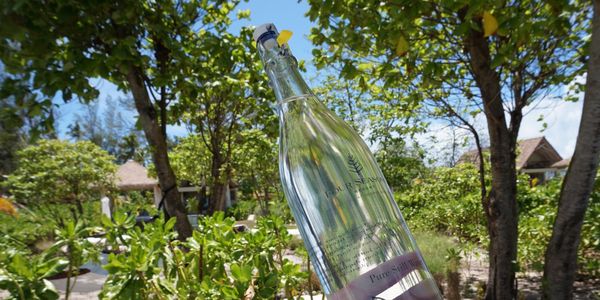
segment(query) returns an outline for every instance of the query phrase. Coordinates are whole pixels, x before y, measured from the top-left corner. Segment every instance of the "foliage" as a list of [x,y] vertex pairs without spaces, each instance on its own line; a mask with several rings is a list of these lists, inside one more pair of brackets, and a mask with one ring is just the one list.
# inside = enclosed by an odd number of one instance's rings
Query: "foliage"
[[100,194],[110,192],[114,184],[114,173],[116,168],[113,162],[113,158],[97,146],[90,142],[84,141],[72,143],[59,140],[40,140],[37,145],[30,146],[18,152],[19,162],[19,168],[9,176],[6,182],[17,202],[33,206],[48,203],[61,203],[76,204],[78,214],[83,214],[83,202],[100,198]]
[[[403,193],[397,193],[396,198],[405,218],[410,225],[420,230],[432,230],[456,237],[467,249],[470,244],[483,245],[487,244],[487,230],[481,204],[477,170],[472,164],[460,164],[454,168],[439,167],[427,177],[414,180],[411,188]],[[558,198],[562,181],[555,179],[540,185],[531,187],[529,177],[521,174],[518,178],[519,228],[519,237],[518,258],[519,266],[524,270],[532,269],[539,270],[543,267],[544,253],[550,237],[556,212]],[[597,180],[595,190],[590,199],[590,204],[582,227],[582,237],[578,255],[581,271],[593,274],[597,273],[598,260],[597,256],[600,251],[600,241],[597,235],[599,226],[600,198],[599,180]],[[486,174],[486,183],[489,184],[489,178]]]
[[[172,229],[174,223],[173,219],[165,223],[162,218],[142,228],[136,227],[129,230],[122,230],[118,234],[114,229],[109,230],[108,236],[113,239],[120,234],[130,236],[125,242],[128,250],[119,254],[111,254],[105,268],[110,274],[101,294],[100,298],[121,299],[143,299],[147,297],[165,298],[203,298],[240,299],[247,293],[254,293],[254,299],[270,299],[282,289],[290,296],[298,295],[301,291],[300,285],[306,278],[306,274],[288,260],[282,258],[282,252],[289,242],[290,237],[282,221],[275,218],[260,218],[256,232],[236,233],[233,228],[234,220],[230,218],[224,218],[224,213],[218,213],[210,217],[199,218],[199,227],[186,242],[176,241]],[[121,228],[133,226],[133,219],[118,217]]]
[[[470,64],[471,58],[465,46],[467,36],[473,31],[482,31],[482,16],[493,17],[498,23],[498,30],[488,38],[485,47],[490,49],[491,68],[498,72],[503,99],[538,96],[541,87],[565,84],[582,72],[582,64],[579,60],[585,41],[580,38],[589,29],[585,3],[579,1],[542,3],[536,1],[498,2],[480,1],[452,2],[445,1],[400,3],[389,1],[360,0],[351,2],[311,0],[308,17],[318,25],[311,31],[310,38],[317,47],[313,52],[317,68],[340,65],[343,78],[360,80],[365,91],[370,84],[381,85],[387,90],[402,87],[400,100],[405,103],[425,101],[425,104],[437,107],[438,111],[429,111],[434,115],[443,116],[449,108],[438,101],[445,101],[452,106],[457,114],[468,117],[471,112],[477,113],[481,108],[471,104],[480,102],[480,96]],[[525,85],[512,96],[514,80],[517,76]]]
[[67,260],[55,256],[52,250],[39,255],[31,256],[26,257],[23,253],[17,252],[2,252],[0,255],[0,289],[7,290],[10,294],[9,299],[15,299],[24,300],[28,299],[51,300],[55,300],[59,298],[58,293],[51,282],[45,279],[62,271],[68,264]]
[[487,240],[487,233],[480,199],[478,174],[476,168],[469,164],[461,164],[454,168],[437,168],[429,177],[413,179],[412,188],[401,194],[397,194],[396,198],[403,213],[410,224],[418,228],[429,229],[456,236],[462,241],[480,242],[484,245]]
[[[552,233],[552,227],[557,213],[558,201],[562,184],[562,180],[555,179],[542,185],[538,185],[530,188],[528,181],[522,181],[519,186],[519,201],[520,209],[519,238],[523,241],[518,248],[521,267],[542,270],[544,261],[544,254]],[[598,267],[600,263],[598,256],[600,252],[600,239],[598,235],[600,224],[600,176],[597,176],[594,190],[591,195],[583,223],[577,258],[580,272],[586,273],[596,276],[600,275]]]
[[392,1],[358,0],[353,1],[333,0],[311,0],[308,16],[317,26],[312,29],[310,39],[319,47],[312,52],[318,68],[342,63],[341,77],[379,83],[385,88],[399,88],[401,92],[400,101],[422,108],[421,114],[438,117],[453,125],[465,127],[478,139],[479,134],[472,122],[482,111],[490,134],[494,192],[489,194],[490,200],[484,203],[490,232],[489,257],[490,274],[486,291],[486,298],[502,298],[517,297],[513,283],[515,268],[511,265],[517,257],[518,226],[516,184],[514,161],[517,138],[523,117],[524,108],[544,98],[550,90],[559,90],[584,72],[582,60],[586,54],[581,51],[590,39],[582,39],[590,30],[589,9],[592,3],[577,1],[556,1],[544,2],[528,0],[511,1]]
[[[237,185],[239,190],[244,198],[257,200],[263,210],[261,214],[265,214],[272,197],[279,198],[281,194],[279,181],[272,178],[278,178],[277,147],[274,139],[262,130],[254,129],[245,129],[237,133],[237,138],[229,164],[230,172],[229,176]],[[169,154],[172,165],[179,181],[188,181],[194,185],[201,186],[208,183],[211,173],[212,164],[211,153],[200,135],[192,134],[179,140],[179,142]],[[251,210],[248,214],[255,212]]]
[[116,158],[116,162],[120,164],[124,163],[130,159],[134,160],[143,164],[148,156],[146,144],[143,138],[142,132],[123,116],[123,112],[131,113],[133,109],[129,103],[130,99],[113,99],[107,96],[105,99],[92,102],[85,105],[82,113],[78,113],[74,123],[68,126],[69,130],[67,134],[73,139],[77,141],[82,140],[87,140],[92,142],[100,147]]
[[[230,17],[239,0],[185,1],[176,0],[112,2],[95,3],[54,0],[44,3],[31,2],[24,5],[0,3],[0,49],[0,59],[8,73],[23,77],[36,91],[51,98],[57,95],[68,101],[75,97],[84,103],[96,99],[99,92],[92,79],[99,78],[109,81],[125,92],[131,92],[139,115],[139,123],[143,129],[157,167],[161,185],[166,190],[177,183],[167,157],[167,124],[179,123],[190,107],[198,107],[194,100],[201,99],[211,107],[210,101],[223,98],[203,97],[218,90],[240,102],[258,103],[256,98],[246,93],[263,85],[248,82],[247,77],[257,76],[255,72],[239,72],[258,60],[250,58],[256,51],[249,51],[239,41],[251,42],[250,29],[243,29],[244,37],[237,37],[226,30],[232,22]],[[191,234],[191,228],[174,190],[165,195],[166,207],[170,215],[178,216],[177,229],[183,239]],[[215,87],[220,84],[216,77],[233,83],[225,88]],[[239,18],[248,17],[249,12],[237,14]],[[240,65],[239,57],[250,59]],[[225,114],[211,115],[224,118]],[[237,69],[239,77],[232,75]],[[234,111],[227,106],[225,112]],[[182,104],[173,108],[174,103]]]
[[4,72],[4,68],[0,63],[0,170],[0,174],[5,175],[9,174],[17,167],[16,158],[16,152],[41,137],[54,137],[56,134],[54,127],[55,120],[54,116],[55,112],[55,108],[52,104],[51,99],[35,93],[29,88],[26,80],[17,76],[10,76]]
[[258,206],[258,201],[254,199],[248,200],[240,200],[235,203],[225,211],[226,217],[232,217],[236,220],[246,220],[250,214],[254,214]]
[[191,134],[183,138],[179,139],[177,144],[169,154],[173,169],[179,181],[188,181],[192,184],[197,186],[202,185],[210,173],[210,153],[199,135]]
[[429,270],[433,274],[440,275],[446,273],[447,263],[445,256],[450,249],[454,249],[456,246],[454,242],[447,236],[435,232],[419,230],[412,231],[412,233]]
[[[203,156],[209,163],[210,176],[205,179],[211,187],[211,210],[225,210],[224,187],[232,181],[234,175],[235,161],[242,165],[247,162],[239,158],[241,149],[245,150],[254,149],[244,143],[248,141],[253,142],[262,135],[267,134],[273,139],[276,118],[271,111],[272,90],[264,88],[267,84],[257,52],[254,47],[250,28],[242,28],[237,36],[224,29],[219,27],[217,30],[203,31],[199,33],[207,47],[199,50],[198,57],[193,63],[201,67],[202,72],[197,73],[192,81],[194,85],[187,88],[173,108],[180,116],[180,120],[201,137],[204,147],[200,149],[209,155]],[[262,152],[264,156],[270,152]],[[216,47],[220,51],[213,51]]]
[[68,263],[66,269],[67,274],[65,298],[68,300],[76,281],[76,277],[71,283],[71,278],[77,276],[79,272],[79,267],[85,263],[90,261],[95,262],[99,262],[99,252],[96,246],[87,239],[95,229],[86,226],[84,222],[79,221],[69,220],[63,227],[56,230],[56,241],[52,247],[58,254],[57,257],[64,257]]
[[[242,132],[240,136],[240,143],[233,154],[233,163],[236,177],[242,193],[250,197],[254,197],[258,200],[261,207],[270,201],[272,197],[279,198],[281,194],[280,182],[274,178],[279,178],[278,160],[278,149],[275,138],[267,132],[257,129],[250,129]],[[265,208],[265,213],[269,210]]]
[[[21,206],[18,210],[18,218],[0,213],[0,245],[5,246],[9,249],[16,249],[20,251],[31,251],[35,253],[42,251],[45,247],[44,244],[51,243],[56,236],[55,228],[60,228],[67,222],[72,219],[70,205],[60,204],[40,204],[30,208]],[[96,226],[100,225],[100,221],[98,217],[101,213],[99,201],[83,203],[83,209],[84,213],[80,216],[80,220],[90,226]]]
[[368,99],[369,95],[358,86],[358,81],[353,81],[331,75],[327,75],[313,91],[320,101],[324,103],[329,109],[346,122],[355,130],[362,135],[369,124],[367,122],[370,108],[369,104],[371,99]]
[[[37,254],[31,252],[18,241],[22,237],[23,231],[14,236],[4,236],[1,245],[0,250],[0,289],[8,290],[10,294],[10,299],[58,299],[59,295],[48,278],[64,271],[67,273],[67,285],[66,300],[68,298],[75,281],[71,282],[71,277],[76,276],[80,266],[89,261],[98,261],[99,250],[86,239],[95,229],[86,225],[82,222],[77,222],[70,220],[63,227],[54,222],[46,222],[43,226],[55,231],[56,242],[50,247]],[[18,243],[5,243],[4,239]]]
[[382,142],[379,149],[375,152],[375,156],[389,185],[396,191],[401,191],[410,187],[414,179],[423,177],[427,171],[424,162],[424,151],[415,144],[411,148],[402,138],[391,138]]
[[117,197],[114,201],[113,211],[125,212],[129,214],[138,215],[141,213],[147,213],[150,215],[157,215],[157,208],[154,202],[154,198],[153,191],[130,191]]

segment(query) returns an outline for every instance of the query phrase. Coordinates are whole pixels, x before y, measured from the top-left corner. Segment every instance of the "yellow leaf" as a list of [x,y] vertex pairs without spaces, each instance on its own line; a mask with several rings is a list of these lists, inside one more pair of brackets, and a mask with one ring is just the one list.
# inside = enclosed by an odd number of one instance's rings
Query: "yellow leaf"
[[291,37],[293,33],[291,31],[287,30],[282,30],[277,38],[277,41],[280,46],[286,43]]
[[396,47],[396,53],[398,56],[402,56],[404,55],[408,52],[409,48],[409,44],[405,38],[403,37],[405,36],[401,36],[398,40]]
[[493,15],[488,12],[484,12],[483,15],[483,21],[484,37],[487,37],[495,34],[498,28],[498,23],[496,19]]

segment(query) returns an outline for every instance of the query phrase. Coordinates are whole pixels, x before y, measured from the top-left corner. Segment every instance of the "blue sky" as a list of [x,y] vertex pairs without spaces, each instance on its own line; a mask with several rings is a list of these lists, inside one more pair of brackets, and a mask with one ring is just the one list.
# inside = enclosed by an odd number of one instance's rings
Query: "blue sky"
[[[287,0],[251,0],[240,4],[236,10],[251,9],[251,20],[236,20],[231,28],[231,32],[238,32],[242,26],[259,25],[265,23],[274,23],[279,30],[287,29],[295,33],[289,42],[293,53],[298,59],[306,61],[307,69],[306,79],[313,78],[316,74],[315,69],[311,66],[312,58],[311,52],[313,47],[307,37],[313,25],[304,14],[308,11],[307,1]],[[532,109],[527,110],[527,114],[523,120],[519,139],[530,138],[545,135],[563,157],[571,157],[574,148],[582,105],[582,101],[575,103],[567,103],[558,99],[542,99],[539,105]],[[59,136],[65,137],[68,125],[72,123],[77,113],[84,107],[76,101],[66,104],[57,99],[57,103],[61,103],[59,111]],[[107,95],[113,98],[126,97],[123,93],[118,92],[115,86],[103,80],[93,80],[94,85],[100,90],[100,108]],[[426,141],[428,136],[434,136],[440,142],[430,145],[430,150],[437,151],[436,147],[448,139],[448,131],[438,128],[434,125],[431,129],[417,140]],[[188,135],[183,127],[170,126],[168,130],[170,135],[181,136]],[[542,132],[542,123],[537,121],[540,114],[545,114],[545,120],[548,124],[548,128]],[[135,115],[129,112],[128,116],[133,122]],[[485,124],[481,124],[480,128],[485,128]],[[317,82],[310,81],[315,85]]]
[[[296,0],[251,0],[247,2],[242,2],[234,11],[250,9],[251,13],[251,20],[235,20],[231,27],[231,32],[239,32],[239,29],[244,26],[259,25],[265,23],[274,23],[279,30],[286,29],[292,31],[293,35],[290,41],[288,42],[295,56],[299,59],[307,61],[307,78],[312,77],[315,72],[313,67],[309,66],[312,56],[312,45],[308,38],[308,35],[312,26],[309,20],[304,15],[308,10],[308,5],[306,1],[299,2]],[[81,114],[81,112],[84,107],[76,101],[72,101],[68,104],[63,103],[60,95],[54,101],[60,105],[59,110],[58,129],[60,138],[66,138],[67,127],[74,122],[77,114]],[[100,91],[99,101],[101,111],[103,108],[103,103],[106,98],[110,96],[114,99],[127,96],[117,90],[116,86],[104,80],[98,79],[92,81],[94,86]],[[181,136],[188,135],[184,127],[169,126],[168,130],[170,135]],[[123,113],[133,120],[136,116],[132,113]],[[235,19],[235,13],[231,15]]]

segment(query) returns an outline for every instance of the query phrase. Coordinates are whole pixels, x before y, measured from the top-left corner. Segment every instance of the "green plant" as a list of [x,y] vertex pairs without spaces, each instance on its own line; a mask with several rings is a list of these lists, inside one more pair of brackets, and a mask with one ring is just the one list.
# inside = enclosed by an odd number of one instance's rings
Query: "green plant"
[[[61,203],[48,203],[27,207],[23,206],[18,209],[18,218],[4,214],[0,214],[0,236],[2,237],[14,247],[22,250],[26,248],[35,253],[41,252],[48,245],[52,244],[55,237],[55,229],[63,226],[72,218],[71,211],[72,205]],[[79,221],[90,227],[95,227],[100,225],[100,205],[99,201],[88,201],[83,203],[83,215],[79,216]]]
[[258,201],[254,199],[248,200],[241,200],[237,202],[226,210],[226,216],[235,218],[237,220],[246,220],[250,214],[254,214],[258,206]]
[[[118,224],[109,228],[110,233],[106,233],[114,244],[117,240],[128,249],[120,254],[110,253],[108,259],[108,263],[102,267],[110,273],[99,296],[102,299],[146,299],[151,295],[164,300],[165,294],[158,285],[159,277],[161,273],[160,260],[165,261],[165,265],[169,263],[166,248],[177,235],[172,231],[175,224],[174,218],[166,222],[161,217],[152,223],[146,224],[143,229],[133,226],[131,217],[118,217]],[[124,239],[125,235],[129,235],[130,239]],[[105,218],[104,222],[106,227],[108,222]],[[170,273],[165,272],[166,277]]]
[[[200,218],[198,230],[184,242],[175,240],[176,235],[172,233],[173,219],[165,223],[161,218],[143,228],[136,227],[128,228],[132,222],[123,217],[117,217],[120,225],[108,226],[107,236],[125,245],[127,249],[121,253],[109,255],[109,263],[104,267],[110,274],[100,296],[107,299],[143,299],[147,298],[168,299],[172,298],[183,299],[195,298],[216,299],[239,299],[249,294],[254,295],[254,299],[271,299],[282,290],[289,297],[295,297],[302,292],[308,274],[300,270],[300,267],[283,258],[283,251],[289,243],[291,238],[282,220],[277,218],[260,218],[255,232],[237,233],[233,230],[234,218],[225,218],[223,213],[218,213],[212,216]],[[131,238],[122,240],[116,236],[127,234]]]
[[442,275],[445,274],[447,267],[447,261],[445,255],[449,249],[453,249],[457,246],[449,237],[435,232],[419,230],[416,230],[412,232],[417,244],[430,272],[433,274],[438,274]]
[[68,265],[68,261],[62,258],[56,257],[54,251],[46,251],[39,255],[25,256],[22,252],[0,252],[0,289],[9,291],[9,299],[27,300],[31,299],[50,300],[58,299],[59,295],[52,283],[45,278],[52,276],[62,271]]
[[[473,165],[462,164],[452,168],[437,168],[427,177],[413,181],[412,187],[402,193],[396,193],[396,199],[408,223],[419,230],[429,230],[453,236],[458,239],[462,248],[469,248],[473,246],[485,247],[488,242],[486,225],[480,200],[477,171]],[[550,236],[557,208],[557,202],[562,182],[560,178],[531,187],[527,174],[520,174],[517,178],[517,199],[519,207],[519,243],[517,260],[520,270],[542,270],[544,255]],[[598,274],[600,243],[598,236],[600,225],[600,185],[597,180],[596,187],[590,198],[589,206],[583,224],[578,259],[581,273]],[[486,179],[489,185],[489,179],[486,173]]]
[[[65,225],[65,226],[56,230],[56,242],[52,247],[59,257],[64,257],[68,262],[66,271],[67,275],[65,299],[68,300],[72,289],[76,282],[80,266],[89,261],[99,262],[99,252],[96,246],[86,239],[94,229],[86,226],[83,222],[75,222],[74,220],[70,220]],[[75,278],[72,283],[71,278],[75,276]]]
[[[30,146],[18,152],[18,162],[19,166],[15,172],[11,174],[3,184],[9,187],[17,202],[31,206],[60,203],[73,205],[70,215],[76,219],[85,212],[83,203],[92,199],[100,199],[100,195],[111,191],[114,186],[114,174],[116,167],[113,162],[114,158],[93,143],[86,141],[72,143],[60,140],[40,140],[37,145]],[[55,213],[56,219],[64,216]]]

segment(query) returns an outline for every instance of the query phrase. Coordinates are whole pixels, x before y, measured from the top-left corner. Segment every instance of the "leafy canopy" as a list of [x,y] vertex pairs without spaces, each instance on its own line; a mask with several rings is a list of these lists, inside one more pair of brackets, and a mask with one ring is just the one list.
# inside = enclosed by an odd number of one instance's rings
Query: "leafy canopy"
[[30,146],[18,152],[19,166],[17,170],[8,177],[6,184],[18,202],[33,205],[45,203],[74,203],[99,198],[100,193],[110,191],[114,185],[114,175],[116,168],[113,162],[114,158],[91,142],[83,141],[72,143],[60,140],[41,140],[37,145]]
[[[469,120],[483,110],[480,91],[475,81],[471,56],[467,48],[467,38],[471,31],[486,31],[486,41],[491,57],[491,68],[498,74],[505,110],[511,113],[550,93],[557,93],[552,89],[573,81],[574,76],[582,73],[583,46],[587,41],[585,37],[589,28],[588,9],[590,3],[579,1],[430,1],[383,1],[363,0],[341,1],[310,0],[311,7],[307,15],[318,24],[311,32],[310,38],[317,47],[313,52],[317,68],[341,64],[341,75],[346,78],[358,80],[363,88],[373,84],[388,88],[401,88],[401,94],[395,98],[407,103],[417,102],[424,104],[425,113],[435,116],[446,116],[451,110]],[[519,117],[516,116],[514,125],[518,128]]]

